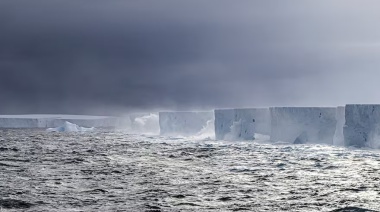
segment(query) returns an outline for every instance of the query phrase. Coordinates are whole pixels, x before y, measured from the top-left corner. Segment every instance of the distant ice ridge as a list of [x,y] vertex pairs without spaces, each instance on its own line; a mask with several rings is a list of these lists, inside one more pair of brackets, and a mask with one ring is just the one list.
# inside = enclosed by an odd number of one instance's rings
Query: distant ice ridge
[[336,115],[337,117],[336,108],[312,107],[276,107],[270,108],[271,118],[271,134],[270,139],[273,141],[280,141],[297,144],[308,143],[314,143],[333,144],[337,124]]
[[114,128],[118,123],[118,118],[114,117],[104,116],[98,116],[76,115],[70,115],[48,114],[30,114],[26,115],[0,115],[0,128],[52,128],[62,126],[66,121],[82,126],[87,127],[110,128]]
[[346,120],[344,128],[344,140],[346,146],[365,147],[376,148],[380,148],[380,105],[368,105],[358,104],[356,105],[346,105],[345,114],[345,118]]
[[268,108],[243,108],[241,109],[217,109],[214,111],[215,115],[215,136],[217,140],[255,140],[255,133],[266,135],[270,135],[270,113]]
[[193,136],[199,134],[205,127],[210,120],[212,121],[214,120],[214,116],[213,112],[197,112],[182,111],[178,112],[159,112],[159,117],[160,135],[172,135],[189,136]]
[[50,132],[88,132],[93,131],[96,129],[93,127],[89,128],[81,127],[77,125],[66,121],[62,126],[55,128],[48,128],[47,131]]
[[0,128],[43,128],[48,125],[51,126],[52,126],[52,120],[48,118],[31,118],[19,116],[11,118],[11,117],[0,116]]

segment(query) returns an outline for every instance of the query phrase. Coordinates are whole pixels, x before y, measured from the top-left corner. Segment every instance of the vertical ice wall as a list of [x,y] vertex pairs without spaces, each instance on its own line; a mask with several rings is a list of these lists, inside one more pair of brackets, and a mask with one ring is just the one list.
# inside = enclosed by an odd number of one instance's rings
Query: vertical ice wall
[[206,125],[207,127],[207,122],[214,119],[214,112],[159,112],[159,117],[160,135],[182,135],[184,136],[195,135],[201,131]]
[[270,108],[271,118],[271,141],[283,141],[291,143],[318,143],[333,144],[333,141],[337,123],[336,116],[336,108],[308,107],[277,107],[273,108]]
[[217,140],[254,140],[254,134],[257,133],[269,135],[270,133],[270,114],[269,109],[265,108],[244,108],[242,109],[217,109],[214,111],[215,115],[215,136]]
[[344,141],[343,128],[345,124],[345,107],[343,106],[338,106],[336,112],[336,119],[337,121],[333,144],[337,146],[342,146],[344,145]]
[[255,120],[255,129],[256,133],[266,135],[270,135],[271,131],[271,119],[270,112],[269,108],[253,108],[255,109],[250,109]]
[[345,110],[345,118],[346,120],[344,128],[344,141],[346,146],[364,147],[379,148],[380,146],[380,105],[367,105],[357,104],[355,105],[346,105]]
[[235,110],[233,109],[216,109],[214,110],[215,118],[215,124],[214,122],[215,128],[215,136],[216,140],[224,140],[225,136],[229,133],[231,132],[231,128],[235,120]]
[[0,128],[39,128],[39,120],[36,118],[0,118]]
[[236,138],[240,140],[254,140],[255,138],[255,130],[256,122],[255,113],[254,109],[236,109],[234,110],[235,114],[235,121],[232,130],[232,138],[228,139],[234,139]]

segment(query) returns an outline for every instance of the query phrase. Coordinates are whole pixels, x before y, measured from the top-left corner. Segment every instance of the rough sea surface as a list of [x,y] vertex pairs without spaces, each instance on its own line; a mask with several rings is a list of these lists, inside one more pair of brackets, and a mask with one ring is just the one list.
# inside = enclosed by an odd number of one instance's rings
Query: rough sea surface
[[330,211],[347,208],[339,211],[357,211],[361,208],[380,210],[380,152],[376,150],[351,149],[321,145],[305,145],[271,144],[261,140],[253,142],[227,142],[196,138],[176,138],[109,132],[79,133],[51,133],[35,130],[0,130],[0,211],[193,211]]

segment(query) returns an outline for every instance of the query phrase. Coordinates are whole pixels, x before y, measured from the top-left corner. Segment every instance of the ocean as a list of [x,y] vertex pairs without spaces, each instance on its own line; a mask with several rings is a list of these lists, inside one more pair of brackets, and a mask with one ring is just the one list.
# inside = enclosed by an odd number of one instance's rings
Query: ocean
[[265,139],[232,142],[218,141],[205,137],[167,137],[155,135],[137,135],[120,132],[60,133],[50,133],[40,130],[0,130],[0,211],[172,211],[331,211],[344,208],[355,207],[365,209],[380,210],[380,150],[354,149],[324,145],[297,145],[282,143],[271,143]]

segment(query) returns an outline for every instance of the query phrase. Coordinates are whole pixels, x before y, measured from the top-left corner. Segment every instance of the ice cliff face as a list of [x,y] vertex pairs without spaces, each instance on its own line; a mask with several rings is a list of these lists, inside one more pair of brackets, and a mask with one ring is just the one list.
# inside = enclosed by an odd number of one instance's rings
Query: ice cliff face
[[336,116],[336,108],[305,107],[276,107],[274,108],[270,108],[271,118],[271,134],[270,136],[272,141],[282,141],[292,143],[316,143],[333,144],[334,137],[337,123]]
[[345,124],[345,107],[343,106],[338,106],[336,112],[336,119],[337,121],[333,144],[337,146],[344,146],[344,141],[343,128]]
[[215,119],[215,136],[216,140],[224,140],[226,135],[231,132],[231,128],[236,120],[235,119],[235,110],[233,109],[216,109],[215,111],[214,109]]
[[242,109],[217,109],[214,111],[215,115],[215,136],[217,140],[253,140],[255,133],[257,133],[269,135],[270,131],[270,116],[269,109],[261,108],[246,108]]
[[356,105],[346,105],[345,110],[345,116],[344,137],[345,145],[348,146],[363,147],[380,148],[380,105],[364,105],[358,104]]
[[266,135],[270,135],[271,131],[271,119],[270,112],[269,108],[253,108],[255,109],[251,109],[253,117],[255,120],[255,129],[256,133]]
[[35,118],[0,118],[0,128],[40,128],[40,127],[45,125],[45,120],[43,120]]
[[180,135],[184,136],[195,135],[201,131],[206,125],[207,127],[207,122],[214,119],[214,115],[213,112],[159,112],[159,117],[160,135]]

